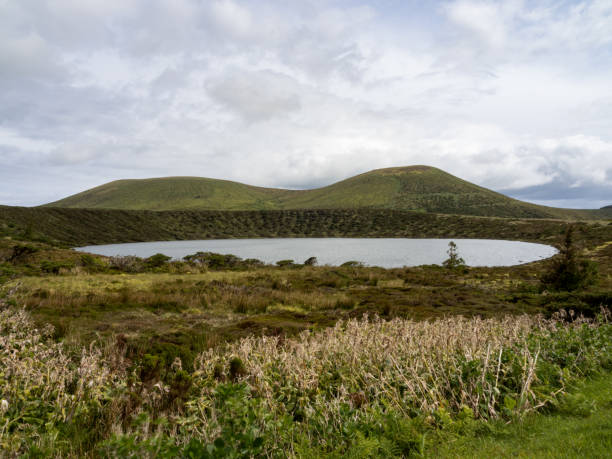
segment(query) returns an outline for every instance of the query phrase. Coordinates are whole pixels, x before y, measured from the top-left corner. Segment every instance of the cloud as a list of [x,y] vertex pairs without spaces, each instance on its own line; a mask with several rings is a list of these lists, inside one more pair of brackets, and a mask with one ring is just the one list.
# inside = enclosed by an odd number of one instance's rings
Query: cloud
[[176,175],[196,175],[237,180],[257,185],[298,188],[324,185],[370,169],[397,165],[430,164],[478,184],[528,199],[595,206],[612,194],[612,85],[612,7],[608,1],[544,2],[464,0],[437,2],[371,2],[303,0],[298,2],[230,0],[33,1],[0,2],[0,172],[1,194],[4,204],[39,204],[118,178]]
[[448,16],[451,21],[469,32],[481,44],[495,48],[500,48],[505,44],[507,33],[505,19],[501,5],[490,2],[478,1],[462,1],[453,2],[448,4],[445,9]]
[[218,78],[214,79],[207,84],[207,92],[215,100],[236,113],[248,122],[264,121],[279,116],[285,116],[300,109],[300,100],[298,94],[299,89],[295,81],[288,77],[268,71],[262,72],[245,72],[237,70]]
[[228,34],[232,37],[242,39],[249,38],[253,32],[253,22],[252,17],[248,9],[243,7],[237,3],[230,0],[219,0],[211,2],[210,8],[210,15],[213,24],[221,34]]

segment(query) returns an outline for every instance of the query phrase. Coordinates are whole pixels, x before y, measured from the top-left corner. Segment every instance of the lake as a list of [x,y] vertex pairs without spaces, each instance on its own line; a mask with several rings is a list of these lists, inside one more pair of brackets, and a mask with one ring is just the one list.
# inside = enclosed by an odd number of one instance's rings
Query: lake
[[[239,239],[172,241],[115,244],[80,247],[75,250],[108,256],[123,255],[133,255],[145,258],[160,252],[177,260],[200,251],[235,255],[244,259],[255,258],[268,263],[274,263],[280,260],[290,259],[298,263],[302,263],[311,256],[315,256],[319,264],[340,265],[347,261],[358,261],[370,266],[379,266],[387,268],[431,264],[441,264],[447,257],[448,244],[451,239],[362,238],[260,238],[256,239]],[[557,253],[556,249],[547,245],[514,241],[474,239],[452,239],[457,245],[457,252],[469,266],[508,266],[530,262],[550,257]]]

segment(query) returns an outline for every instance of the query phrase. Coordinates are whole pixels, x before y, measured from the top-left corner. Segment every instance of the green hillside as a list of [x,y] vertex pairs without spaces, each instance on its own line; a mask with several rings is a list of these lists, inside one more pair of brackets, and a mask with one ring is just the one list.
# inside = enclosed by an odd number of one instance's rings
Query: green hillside
[[[275,237],[394,237],[417,238],[466,238],[519,240],[554,244],[567,227],[568,221],[548,219],[514,219],[440,214],[383,209],[330,209],[306,210],[226,211],[198,210],[164,211],[10,207],[0,205],[0,240],[34,240],[64,246],[75,246],[145,241]],[[574,223],[579,229],[581,240],[586,241],[593,237],[600,241],[609,241],[612,226],[603,221]]]
[[612,211],[608,209],[594,210],[576,210],[545,207],[516,200],[460,179],[436,168],[425,166],[411,166],[373,170],[321,188],[308,190],[291,190],[256,187],[235,182],[215,179],[191,177],[176,177],[135,180],[118,180],[46,205],[50,207],[137,210],[263,210],[365,208],[379,208],[452,214],[528,218],[566,218],[577,219],[604,218],[612,216]]
[[85,191],[46,205],[51,207],[139,210],[187,210],[191,209],[210,210],[261,210],[279,208],[275,203],[279,196],[286,194],[287,190],[256,187],[231,181],[194,177],[169,177],[163,178],[117,180]]

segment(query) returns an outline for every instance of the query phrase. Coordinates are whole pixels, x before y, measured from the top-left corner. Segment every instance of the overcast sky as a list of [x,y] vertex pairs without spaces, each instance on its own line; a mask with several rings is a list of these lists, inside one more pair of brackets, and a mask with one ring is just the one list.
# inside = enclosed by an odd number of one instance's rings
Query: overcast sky
[[365,1],[283,0],[0,0],[0,204],[39,205],[116,179],[185,175],[229,179],[256,185],[293,188],[314,188],[375,168],[420,164],[433,165],[467,180],[527,201],[559,206],[596,208],[612,203],[612,0],[573,2],[551,1],[430,1],[394,0]]

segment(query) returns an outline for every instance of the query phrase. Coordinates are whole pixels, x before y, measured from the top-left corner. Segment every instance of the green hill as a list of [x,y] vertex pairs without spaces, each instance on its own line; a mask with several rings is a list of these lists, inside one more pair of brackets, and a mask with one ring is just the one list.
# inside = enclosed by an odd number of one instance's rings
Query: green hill
[[321,188],[308,190],[291,190],[257,187],[230,181],[193,177],[175,177],[134,180],[117,180],[46,205],[50,207],[137,210],[262,210],[364,208],[378,208],[452,214],[528,218],[570,218],[575,219],[604,218],[612,216],[612,211],[607,209],[595,210],[576,210],[545,207],[516,200],[465,181],[436,168],[425,166],[410,166],[374,170]]

